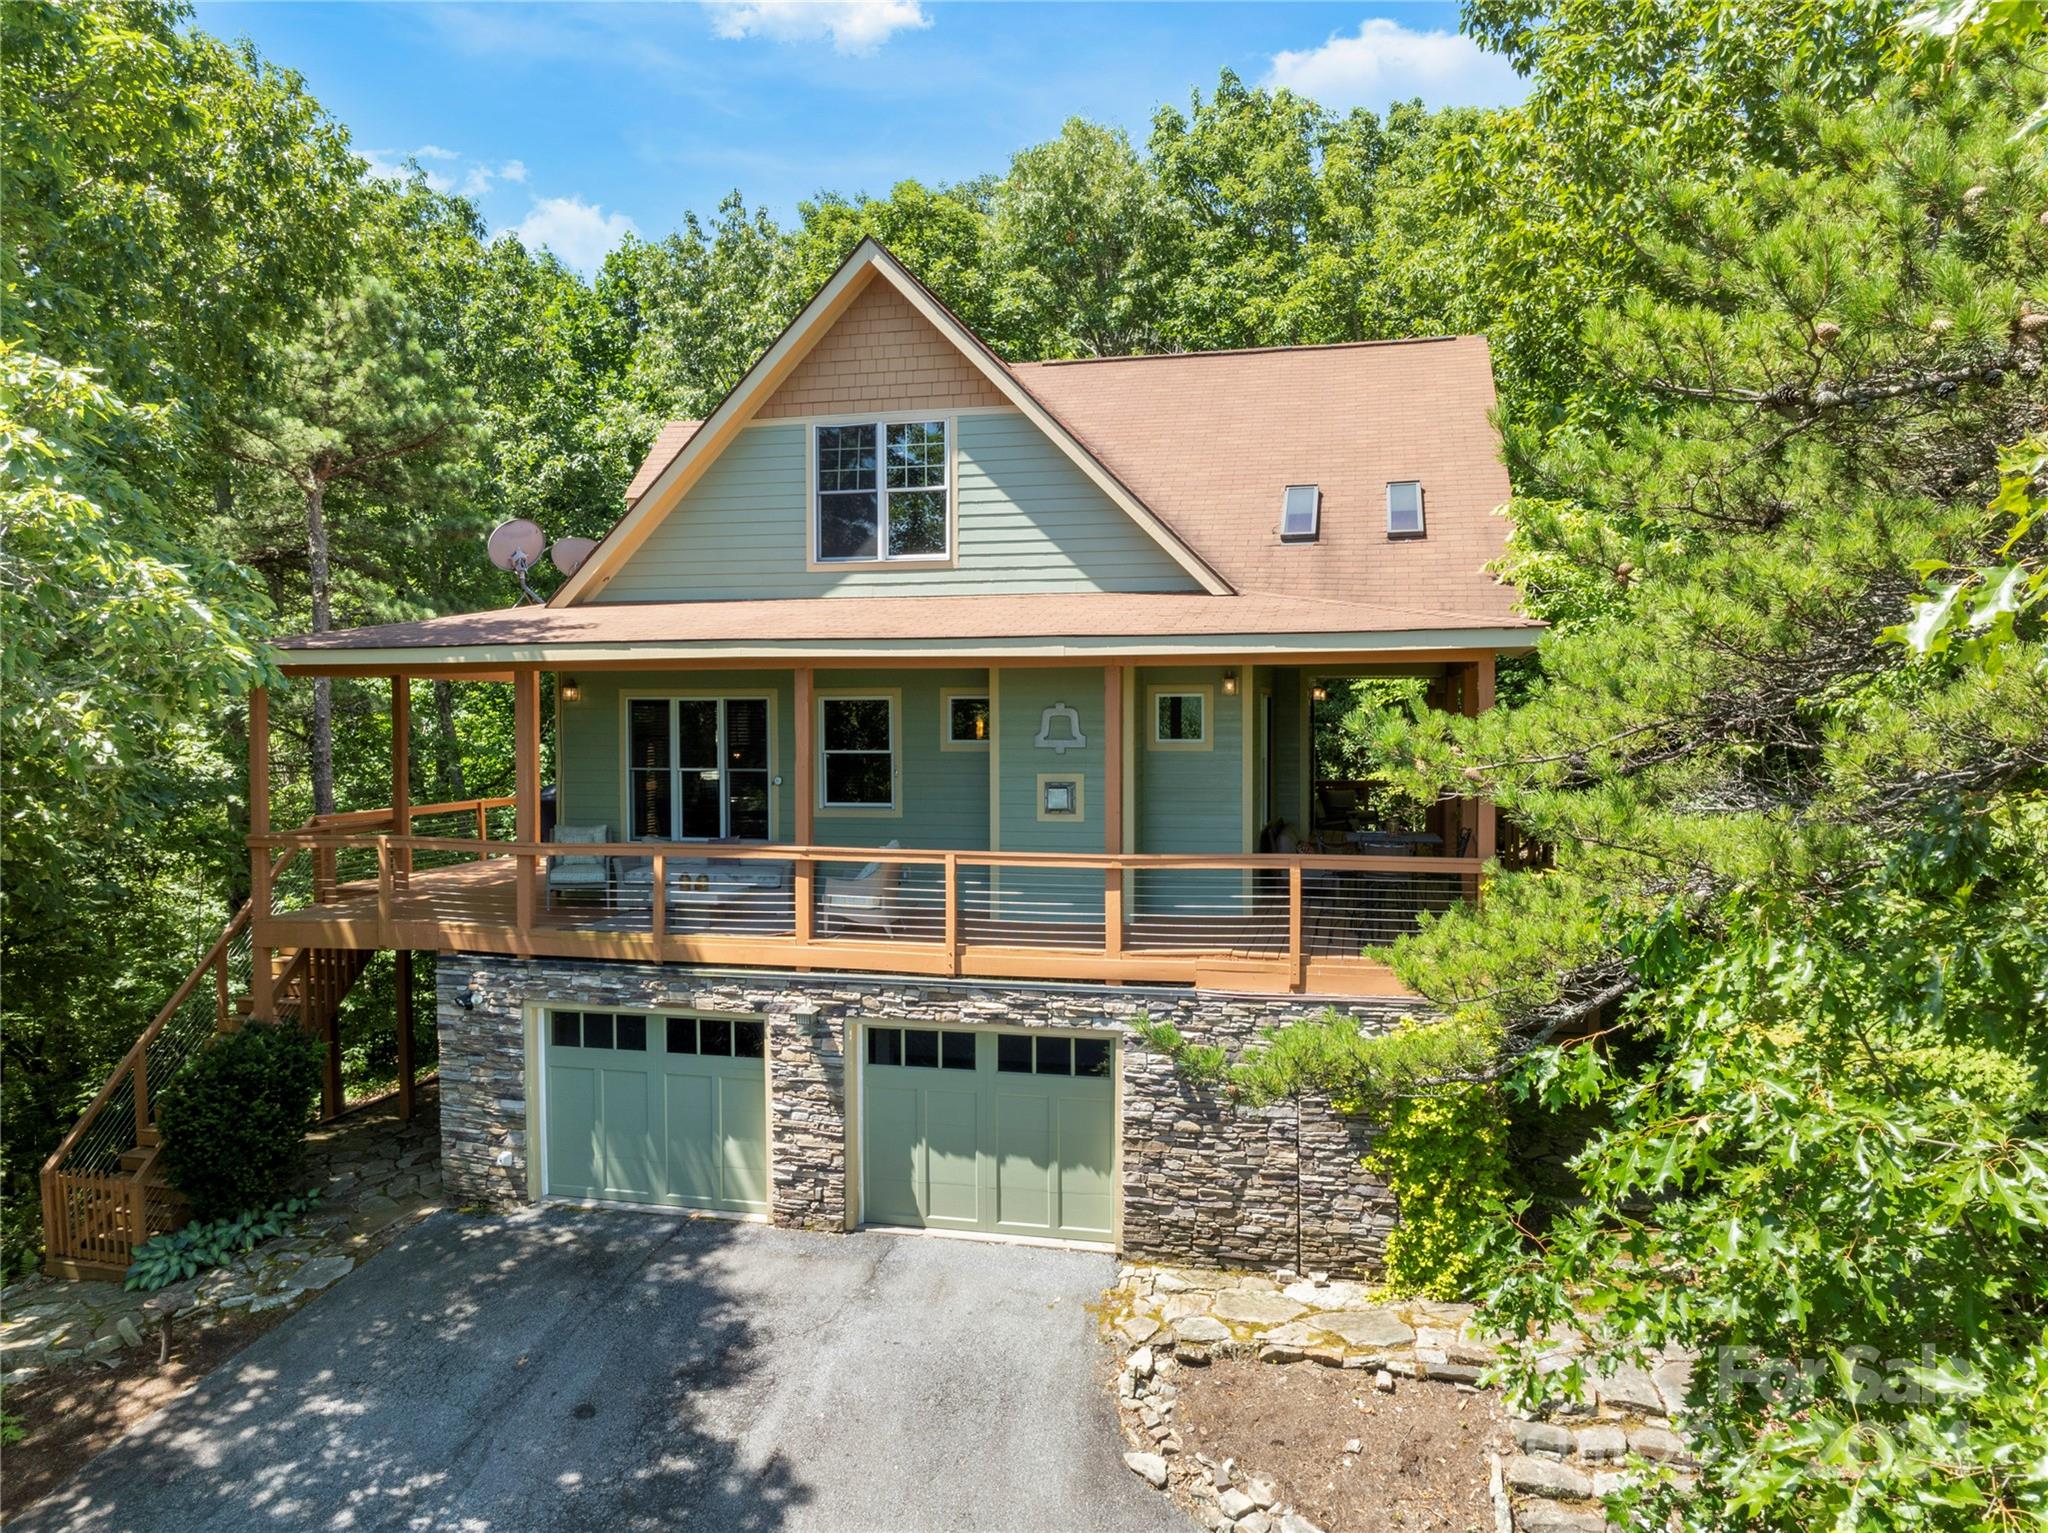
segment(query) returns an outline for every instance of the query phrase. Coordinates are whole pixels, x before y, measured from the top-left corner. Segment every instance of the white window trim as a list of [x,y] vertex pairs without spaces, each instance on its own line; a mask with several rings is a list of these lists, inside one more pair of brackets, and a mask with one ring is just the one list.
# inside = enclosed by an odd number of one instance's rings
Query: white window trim
[[[1425,538],[1427,534],[1426,496],[1421,481],[1417,480],[1387,481],[1387,535],[1390,540],[1409,540]],[[1393,492],[1396,486],[1414,484],[1416,492],[1416,513],[1418,524],[1414,530],[1397,530],[1394,526]]]
[[941,688],[939,715],[939,747],[940,751],[986,753],[990,745],[990,739],[955,739],[951,733],[952,707],[955,700],[978,700],[989,706],[991,739],[993,733],[993,699],[987,687]]
[[[1211,684],[1178,683],[1151,686],[1147,690],[1147,724],[1145,732],[1149,750],[1207,751],[1213,749],[1215,710],[1214,688]],[[1180,740],[1161,738],[1159,721],[1159,702],[1165,696],[1197,695],[1201,697],[1203,708],[1203,733],[1198,740]]]
[[[814,698],[814,812],[820,814],[899,819],[903,813],[901,732],[902,696],[900,688],[851,688],[818,692]],[[888,704],[891,800],[887,805],[838,803],[827,800],[825,706],[830,701],[881,700]]]
[[[766,706],[768,734],[768,830],[766,844],[778,841],[781,769],[779,765],[778,688],[731,691],[703,689],[628,691],[622,689],[619,700],[619,738],[621,759],[624,763],[619,804],[621,840],[634,840],[626,819],[632,804],[632,781],[636,769],[631,760],[631,704],[656,701],[668,703],[671,765],[665,769],[671,776],[671,831],[680,823],[679,760],[679,716],[675,701],[763,701]],[[666,845],[705,845],[711,838],[673,838]],[[725,710],[721,705],[719,750],[722,764],[725,753]],[[721,803],[721,827],[729,826],[730,803]]]
[[[807,569],[814,572],[893,568],[952,568],[956,562],[958,537],[957,516],[958,429],[955,411],[938,411],[806,418],[805,422],[807,502],[808,506]],[[893,425],[926,424],[940,423],[944,431],[945,548],[937,554],[888,555],[888,490],[886,486],[886,430]],[[877,552],[874,556],[826,557],[821,554],[821,491],[818,473],[818,433],[823,429],[851,426],[873,426],[877,434]]]

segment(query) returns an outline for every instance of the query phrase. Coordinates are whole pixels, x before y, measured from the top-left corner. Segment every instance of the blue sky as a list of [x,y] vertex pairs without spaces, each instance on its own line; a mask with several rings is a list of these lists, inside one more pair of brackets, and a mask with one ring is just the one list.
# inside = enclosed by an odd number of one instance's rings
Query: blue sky
[[656,238],[735,188],[785,221],[819,189],[879,193],[906,176],[937,183],[1001,170],[1016,150],[1054,135],[1072,114],[1126,127],[1141,144],[1155,106],[1212,86],[1223,66],[1256,83],[1288,84],[1338,108],[1419,96],[1433,105],[1502,103],[1522,94],[1513,72],[1457,35],[1453,4],[1009,4],[906,0],[712,0],[614,5],[276,3],[272,0],[201,0],[196,23],[216,35],[249,37],[270,60],[301,72],[315,96],[351,129],[356,150],[383,166],[414,157],[440,184],[469,194],[494,229],[513,228],[586,271],[628,230]]

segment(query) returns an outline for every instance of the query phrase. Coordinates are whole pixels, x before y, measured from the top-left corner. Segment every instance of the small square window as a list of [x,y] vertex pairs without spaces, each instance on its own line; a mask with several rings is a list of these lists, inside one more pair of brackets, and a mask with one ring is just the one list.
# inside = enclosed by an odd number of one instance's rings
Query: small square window
[[972,747],[987,746],[990,735],[990,705],[988,696],[971,694],[950,694],[946,700],[946,729],[945,744],[952,747]]
[[672,1017],[666,1020],[666,1040],[667,1052],[674,1054],[694,1054],[698,1052],[697,1019]]
[[1315,541],[1319,533],[1320,489],[1315,485],[1287,486],[1283,492],[1283,506],[1279,537],[1284,541]]
[[585,1013],[583,1017],[584,1025],[583,1047],[589,1048],[611,1049],[613,1045],[613,1016],[602,1013]]
[[764,1025],[757,1021],[742,1021],[734,1024],[734,1043],[733,1052],[736,1057],[757,1059],[764,1057]]
[[621,1015],[616,1018],[616,1041],[618,1049],[629,1051],[646,1051],[646,1017],[638,1015]]
[[1045,784],[1044,810],[1047,814],[1070,815],[1075,812],[1075,784],[1070,781],[1053,781]]
[[868,1063],[875,1065],[899,1066],[902,1062],[902,1034],[899,1028],[873,1028],[868,1031]]
[[1030,1073],[1032,1068],[1032,1039],[1025,1034],[997,1034],[997,1070],[1003,1073]]
[[904,1032],[904,1065],[915,1068],[939,1068],[939,1035],[936,1030],[922,1029],[909,1029]]
[[553,1012],[550,1017],[550,1040],[555,1047],[579,1047],[581,1037],[580,1014],[575,1012]]
[[974,1070],[976,1061],[975,1035],[965,1032],[949,1031],[941,1034],[942,1048],[942,1067],[947,1069]]
[[730,1056],[732,1052],[732,1022],[721,1019],[702,1018],[700,1022],[700,1053],[710,1056]]
[[1071,1039],[1056,1037],[1038,1037],[1036,1041],[1036,1073],[1052,1075],[1068,1075],[1072,1073],[1071,1056]]
[[1425,536],[1422,487],[1419,481],[1389,482],[1387,489],[1388,511],[1388,536],[1392,538]]
[[1076,1039],[1073,1044],[1073,1063],[1075,1076],[1104,1077],[1110,1076],[1110,1045],[1106,1039]]
[[1206,694],[1202,692],[1177,692],[1168,691],[1157,694],[1155,701],[1155,743],[1198,744],[1206,739]]

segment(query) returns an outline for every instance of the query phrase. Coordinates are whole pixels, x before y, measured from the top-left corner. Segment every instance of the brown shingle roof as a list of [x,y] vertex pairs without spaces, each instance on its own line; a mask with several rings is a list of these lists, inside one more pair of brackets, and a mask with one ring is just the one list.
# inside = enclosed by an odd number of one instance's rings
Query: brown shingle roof
[[625,495],[625,502],[630,507],[652,484],[688,443],[702,423],[695,420],[670,421],[662,426],[642,463],[632,478]]
[[1322,598],[1268,595],[1214,596],[1198,593],[1092,593],[967,596],[871,597],[597,604],[560,608],[526,606],[294,637],[280,646],[293,657],[368,649],[440,649],[544,645],[758,645],[765,654],[791,645],[920,640],[942,643],[1060,638],[1152,640],[1196,639],[1226,635],[1301,636],[1308,650],[1315,636],[1534,627],[1523,619],[1503,620],[1486,608],[1467,612],[1405,602],[1346,603]]
[[[1512,624],[1515,595],[1483,569],[1504,550],[1507,526],[1494,512],[1511,493],[1490,414],[1496,402],[1488,348],[1482,336],[1010,365],[1011,374],[1205,561],[1241,592],[1280,594],[1392,609],[1458,611]],[[1322,489],[1321,532],[1317,542],[1281,544],[1277,534],[1283,488],[1302,482]],[[1388,540],[1385,485],[1416,479],[1424,485],[1427,538]]]

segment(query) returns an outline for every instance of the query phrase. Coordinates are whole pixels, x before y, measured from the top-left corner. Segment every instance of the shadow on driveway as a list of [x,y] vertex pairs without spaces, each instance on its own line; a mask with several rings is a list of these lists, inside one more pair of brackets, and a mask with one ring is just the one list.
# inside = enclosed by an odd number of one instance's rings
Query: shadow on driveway
[[1185,1529],[1178,1513],[1126,1471],[1086,1306],[1113,1276],[1109,1258],[1055,1250],[869,1234],[838,1237],[656,1215],[556,1209],[484,1220],[439,1213],[96,1459],[12,1527],[165,1530],[261,1528],[855,1530],[992,1529]]

